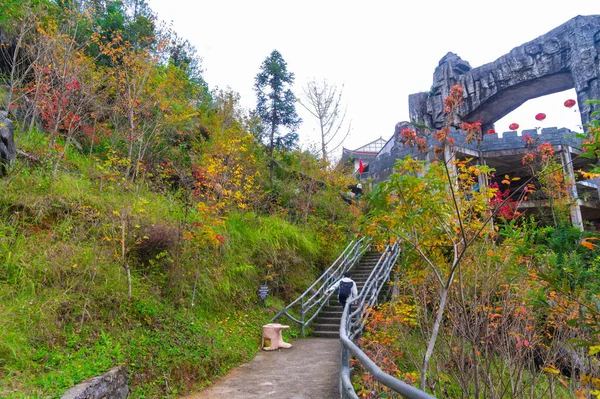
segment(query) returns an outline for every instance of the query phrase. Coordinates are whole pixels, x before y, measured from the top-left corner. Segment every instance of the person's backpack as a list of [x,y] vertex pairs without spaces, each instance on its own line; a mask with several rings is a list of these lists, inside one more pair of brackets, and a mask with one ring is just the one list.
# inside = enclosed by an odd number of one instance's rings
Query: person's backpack
[[351,281],[341,281],[339,287],[338,296],[340,299],[347,298],[351,295],[352,289],[354,283]]

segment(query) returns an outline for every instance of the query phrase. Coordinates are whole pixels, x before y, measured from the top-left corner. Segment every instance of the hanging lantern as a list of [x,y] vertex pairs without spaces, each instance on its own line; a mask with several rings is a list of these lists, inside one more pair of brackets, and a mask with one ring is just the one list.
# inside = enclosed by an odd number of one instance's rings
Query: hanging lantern
[[490,134],[494,134],[497,132],[493,129],[490,129],[485,133]]
[[535,119],[539,121],[543,121],[546,117],[546,114],[542,113],[538,113],[535,117]]
[[512,130],[517,130],[519,128],[519,124],[515,123],[513,123],[509,125],[509,129]]
[[569,99],[564,102],[564,106],[568,108],[571,108],[576,105],[576,101],[572,99]]

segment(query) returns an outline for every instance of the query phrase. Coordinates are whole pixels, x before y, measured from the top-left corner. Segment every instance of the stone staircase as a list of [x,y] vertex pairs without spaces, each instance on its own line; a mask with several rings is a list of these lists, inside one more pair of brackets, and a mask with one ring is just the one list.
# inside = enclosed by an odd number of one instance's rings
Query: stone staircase
[[[337,291],[330,295],[329,303],[325,305],[314,322],[312,336],[316,337],[331,338],[339,338],[339,332],[341,316],[343,311],[342,306],[338,304]],[[359,263],[350,270],[352,275],[351,278],[356,282],[357,288],[359,293],[381,256],[379,252],[371,251],[363,254]]]

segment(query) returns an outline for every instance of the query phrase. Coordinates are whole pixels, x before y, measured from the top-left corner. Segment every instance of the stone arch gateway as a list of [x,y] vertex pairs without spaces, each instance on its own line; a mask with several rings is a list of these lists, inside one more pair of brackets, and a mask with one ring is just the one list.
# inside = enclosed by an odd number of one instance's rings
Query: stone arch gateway
[[459,114],[462,120],[471,122],[481,120],[485,129],[491,128],[495,122],[528,100],[572,88],[576,90],[582,123],[586,124],[590,122],[593,110],[590,105],[584,105],[585,100],[600,99],[600,14],[591,16],[578,16],[547,33],[514,49],[490,63],[474,68],[455,54],[449,53],[441,59],[434,73],[433,84],[430,91],[409,95],[410,120],[434,128],[441,128],[444,122],[443,99],[448,96],[451,85],[460,84],[464,87],[463,101]]

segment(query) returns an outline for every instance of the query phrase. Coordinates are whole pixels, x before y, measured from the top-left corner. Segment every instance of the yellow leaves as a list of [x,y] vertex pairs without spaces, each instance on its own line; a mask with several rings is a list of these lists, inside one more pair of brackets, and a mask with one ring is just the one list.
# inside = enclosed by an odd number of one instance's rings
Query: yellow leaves
[[589,241],[596,240],[600,240],[600,238],[592,237],[586,237],[579,243],[583,246],[589,249],[590,250],[594,250],[597,246],[597,244],[595,244]]
[[541,370],[551,375],[553,375],[555,376],[560,374],[560,372],[555,366],[551,365],[547,366],[549,367],[542,367]]
[[582,176],[582,178],[586,180],[595,178],[600,177],[600,174],[587,172],[580,169],[580,170],[576,171]]
[[590,346],[589,349],[589,356],[592,356],[598,353],[600,353],[600,345],[596,345],[594,346]]
[[522,178],[518,177],[516,177],[510,178],[510,177],[507,173],[504,177],[503,181],[502,179],[502,184],[510,185],[512,181],[518,181]]

